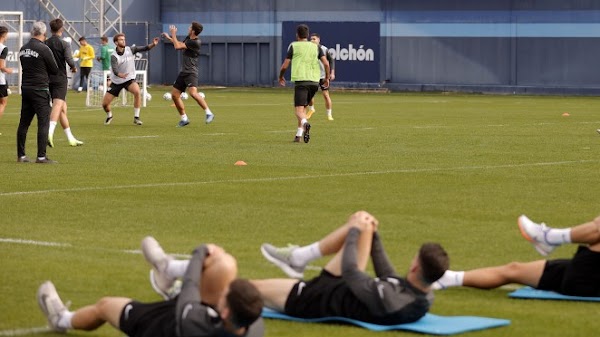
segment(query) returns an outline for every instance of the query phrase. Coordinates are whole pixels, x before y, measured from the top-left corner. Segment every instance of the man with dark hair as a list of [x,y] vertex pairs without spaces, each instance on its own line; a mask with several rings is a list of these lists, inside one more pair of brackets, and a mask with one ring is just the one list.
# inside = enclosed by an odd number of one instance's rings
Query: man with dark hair
[[17,161],[23,163],[30,161],[25,152],[25,147],[28,129],[35,115],[37,115],[38,128],[37,139],[37,156],[36,163],[45,163],[52,164],[56,162],[46,157],[46,150],[48,138],[49,119],[51,110],[50,103],[50,96],[49,87],[50,75],[57,75],[59,70],[52,52],[49,47],[44,44],[46,31],[46,25],[42,22],[35,22],[32,27],[31,34],[32,38],[26,44],[21,47],[19,54],[22,70],[22,83],[21,87],[22,95],[22,103],[20,120],[17,132]]
[[236,278],[237,270],[236,260],[220,247],[210,244],[202,244],[194,250],[191,260],[187,261],[183,270],[171,257],[167,256],[154,238],[146,237],[142,242],[142,250],[146,259],[155,266],[153,271],[170,272],[172,277],[183,277],[180,293],[173,298],[162,302],[142,303],[125,297],[104,297],[94,304],[83,307],[73,312],[69,311],[60,298],[52,282],[47,281],[39,287],[37,297],[40,308],[47,317],[50,327],[57,332],[65,332],[70,329],[81,330],[95,330],[107,322],[130,337],[165,337],[240,336],[256,337],[264,335],[264,325],[260,317],[263,303],[257,290],[249,281]]
[[159,40],[158,38],[154,38],[152,43],[142,47],[134,46],[130,47],[126,45],[125,34],[119,33],[114,36],[113,40],[116,46],[115,50],[111,56],[111,61],[110,86],[104,96],[102,104],[103,108],[106,113],[105,125],[109,125],[113,117],[111,109],[111,103],[115,98],[119,96],[120,92],[124,89],[133,94],[134,98],[134,114],[133,125],[142,125],[143,123],[140,119],[140,114],[142,95],[140,87],[136,80],[135,61],[135,54],[139,52],[149,51],[157,45]]
[[67,137],[70,146],[78,146],[83,145],[83,142],[76,139],[72,133],[67,115],[67,109],[66,96],[68,89],[68,80],[67,76],[66,65],[70,67],[71,72],[75,73],[77,70],[75,63],[72,57],[72,52],[69,44],[62,39],[63,29],[63,21],[57,18],[49,22],[52,35],[45,43],[49,47],[53,54],[60,71],[57,75],[50,76],[50,92],[52,99],[52,108],[50,118],[48,137],[48,146],[54,147],[53,136],[54,132],[59,119],[62,127]]
[[8,48],[4,44],[8,37],[8,28],[4,26],[0,26],[0,118],[2,117],[8,101],[8,86],[5,74],[9,74],[13,73],[12,68],[7,67],[6,60],[8,53]]
[[595,297],[600,297],[600,216],[588,222],[570,228],[556,228],[548,227],[543,223],[537,224],[524,215],[518,218],[518,223],[522,236],[529,241],[540,254],[545,256],[561,245],[578,242],[579,246],[572,259],[539,260],[528,262],[512,262],[501,266],[487,267],[464,271],[454,271],[448,270],[434,285],[434,289],[444,289],[449,287],[464,286],[485,289],[490,289],[513,283],[525,285],[541,290],[554,291],[565,295]]
[[87,88],[87,81],[88,77],[91,72],[93,66],[93,62],[95,57],[95,53],[93,47],[87,43],[86,37],[79,38],[80,48],[75,54],[74,57],[78,57],[80,62],[80,83],[78,88],[78,92],[82,92],[83,88]]
[[[326,79],[325,69],[322,63],[320,63],[321,77],[319,82],[319,86],[323,95],[325,102],[326,111],[328,120],[333,121],[332,110],[332,101],[330,96],[329,87],[324,85],[325,77]],[[333,81],[335,78],[335,60],[332,56],[327,47],[321,44],[321,39],[319,33],[312,33],[310,40],[314,43],[318,45],[320,49],[322,49],[325,54],[330,66],[330,81]],[[308,120],[315,113],[314,102],[314,97],[310,102],[308,107],[307,118]]]
[[188,34],[182,42],[177,39],[177,28],[174,24],[169,27],[169,33],[163,33],[163,37],[173,43],[175,50],[183,50],[183,60],[181,70],[173,85],[171,96],[180,116],[180,120],[177,127],[186,127],[190,122],[185,110],[185,106],[181,98],[182,93],[189,89],[190,95],[205,112],[205,123],[208,124],[213,121],[214,115],[208,106],[204,97],[197,91],[198,81],[198,59],[200,52],[201,41],[198,37],[203,30],[203,25],[197,22],[192,22],[188,29]]
[[[344,317],[377,324],[388,325],[413,322],[421,318],[428,312],[433,300],[431,284],[444,274],[449,265],[449,257],[438,243],[427,243],[422,245],[418,253],[413,259],[406,277],[399,276],[390,262],[385,252],[378,233],[378,221],[369,213],[361,211],[352,215],[346,223],[317,242],[302,247],[294,246],[279,248],[263,243],[261,250],[265,258],[276,265],[293,278],[302,278],[305,267],[311,261],[327,255],[335,254],[318,277],[308,281],[299,281],[292,279],[268,279],[250,281],[258,288],[265,302],[265,306],[292,316],[304,318]],[[373,278],[365,272],[370,256],[377,277]]]
[[296,36],[297,40],[289,45],[286,57],[281,66],[279,76],[279,84],[284,87],[286,83],[284,75],[291,63],[292,66],[291,81],[295,83],[294,88],[294,98],[295,114],[297,118],[297,131],[293,142],[299,142],[302,138],[306,144],[309,142],[311,125],[307,121],[306,108],[318,90],[320,79],[320,60],[325,70],[325,77],[323,83],[325,87],[329,87],[330,73],[330,67],[326,57],[322,49],[312,42],[308,41],[309,33],[309,29],[307,25],[302,24],[297,27]]
[[[97,60],[101,62],[103,71],[110,71],[111,67],[111,56],[114,51],[109,45],[109,41],[107,36],[102,36],[101,39],[101,49],[100,56],[97,57]],[[107,77],[107,87],[109,87],[111,83],[110,82],[110,74],[108,74]]]

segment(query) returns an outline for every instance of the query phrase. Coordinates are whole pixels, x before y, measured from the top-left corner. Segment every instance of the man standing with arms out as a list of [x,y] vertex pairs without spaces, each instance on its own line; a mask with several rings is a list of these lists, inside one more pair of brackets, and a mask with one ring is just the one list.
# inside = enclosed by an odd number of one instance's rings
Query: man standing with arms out
[[4,26],[0,26],[0,118],[2,117],[5,109],[7,105],[8,97],[8,85],[6,79],[5,74],[12,74],[12,69],[7,67],[6,60],[8,53],[8,48],[4,44],[8,36],[8,28]]
[[[332,101],[330,97],[329,91],[329,87],[324,86],[324,80],[326,76],[324,67],[322,63],[320,63],[321,74],[321,78],[319,84],[321,90],[324,98],[327,115],[328,120],[333,121],[332,112]],[[330,65],[330,79],[332,82],[335,78],[335,60],[329,52],[327,47],[320,44],[321,39],[318,33],[312,33],[310,40],[319,46],[319,48],[323,50]],[[307,119],[310,119],[313,113],[315,113],[314,102],[314,98],[310,100],[309,109],[307,115]]]
[[78,92],[82,92],[84,85],[87,89],[87,80],[93,66],[93,62],[95,55],[93,47],[88,44],[85,37],[81,37],[79,40],[80,45],[80,49],[75,53],[75,57],[78,57],[80,62],[80,71],[81,69],[80,78],[80,84],[78,88]]
[[32,27],[31,34],[32,38],[20,50],[19,54],[22,70],[22,103],[20,120],[17,132],[17,162],[28,162],[30,161],[25,152],[25,148],[27,133],[34,116],[37,115],[38,128],[37,139],[37,143],[38,149],[36,163],[45,163],[52,164],[56,162],[46,157],[46,151],[48,136],[49,120],[51,109],[50,104],[49,79],[49,75],[57,75],[59,70],[52,52],[49,47],[44,44],[46,29],[46,25],[42,22],[35,22]]
[[183,42],[177,40],[177,27],[172,24],[169,28],[171,34],[163,33],[163,37],[172,42],[176,50],[183,50],[183,66],[175,82],[171,93],[172,99],[180,115],[181,120],[176,127],[183,127],[189,124],[190,122],[185,112],[185,107],[180,95],[189,89],[189,94],[205,112],[205,121],[207,125],[212,122],[214,118],[214,114],[212,113],[205,100],[197,91],[198,81],[198,58],[200,54],[200,47],[201,43],[199,36],[203,30],[203,26],[197,22],[192,22],[188,30],[188,34]]
[[141,125],[143,124],[139,117],[141,104],[141,91],[136,81],[135,62],[135,54],[139,52],[147,51],[155,47],[159,43],[159,38],[154,38],[152,43],[146,46],[140,47],[135,46],[131,47],[126,45],[125,34],[119,33],[114,36],[113,40],[116,46],[115,50],[111,56],[111,71],[110,76],[111,80],[111,84],[104,96],[102,105],[107,115],[104,124],[109,126],[113,117],[110,104],[118,96],[123,88],[133,94],[134,98],[134,125]]
[[[108,43],[108,37],[106,36],[102,36],[101,39],[101,43],[102,45],[100,55],[97,59],[97,60],[101,62],[103,71],[110,71],[111,67],[111,56],[114,51],[115,50],[111,48]],[[110,75],[108,75],[107,80],[107,87],[110,86]]]
[[60,71],[57,75],[50,76],[50,92],[52,99],[52,108],[50,118],[48,137],[48,146],[54,147],[53,136],[59,118],[62,127],[67,137],[70,146],[79,146],[84,144],[75,138],[71,131],[69,121],[67,117],[67,111],[66,96],[68,89],[68,81],[66,69],[66,65],[69,65],[71,72],[75,73],[77,70],[72,55],[71,49],[68,43],[62,39],[63,27],[63,21],[60,19],[53,19],[49,24],[51,29],[52,35],[46,42],[53,54]]
[[296,36],[297,40],[289,45],[286,58],[281,66],[279,77],[279,82],[281,86],[285,86],[285,82],[284,75],[291,62],[292,68],[291,81],[295,83],[294,90],[295,90],[294,99],[295,112],[298,122],[298,126],[294,142],[300,142],[301,137],[307,144],[310,139],[310,131],[311,125],[307,122],[306,108],[313,97],[318,90],[320,75],[319,59],[325,68],[325,78],[323,84],[325,87],[329,87],[330,73],[330,69],[329,64],[322,50],[314,43],[308,41],[309,29],[307,25],[301,24],[297,28]]

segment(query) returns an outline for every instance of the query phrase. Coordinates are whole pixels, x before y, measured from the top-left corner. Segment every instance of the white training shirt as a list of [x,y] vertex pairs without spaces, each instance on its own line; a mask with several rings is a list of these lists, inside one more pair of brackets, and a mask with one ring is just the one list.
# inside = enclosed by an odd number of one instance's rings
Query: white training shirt
[[[6,75],[4,72],[0,71],[0,85],[5,85],[7,84],[6,79]],[[7,48],[4,44],[0,43],[0,55],[4,52],[5,48]],[[7,67],[7,59],[5,59],[5,67]]]
[[[121,84],[125,82],[136,78],[135,67],[135,56],[129,46],[126,46],[122,55],[119,55],[116,50],[112,53],[111,58],[116,58],[117,62],[116,68],[115,70],[114,65],[111,61],[112,70],[110,74],[111,81],[116,84]],[[118,77],[115,73],[127,73],[127,77],[125,78]]]

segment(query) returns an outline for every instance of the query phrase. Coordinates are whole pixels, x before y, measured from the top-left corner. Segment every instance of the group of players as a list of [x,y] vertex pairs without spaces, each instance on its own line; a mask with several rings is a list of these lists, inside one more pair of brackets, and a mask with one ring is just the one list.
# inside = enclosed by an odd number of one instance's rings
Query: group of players
[[[54,147],[54,131],[59,120],[71,146],[83,145],[83,142],[75,138],[71,131],[67,115],[66,95],[68,90],[67,65],[73,73],[77,72],[69,44],[62,39],[63,23],[62,19],[54,19],[49,24],[52,36],[46,40],[46,25],[42,22],[36,22],[32,25],[31,38],[18,52],[22,68],[22,100],[21,115],[17,135],[17,162],[26,163],[31,161],[25,154],[25,144],[28,130],[33,118],[37,115],[38,125],[37,143],[38,147],[36,163],[47,163],[52,164],[57,162],[46,156],[46,146]],[[170,26],[169,33],[163,33],[164,38],[172,43],[176,50],[183,50],[183,66],[173,86],[171,95],[181,119],[177,126],[182,127],[190,124],[181,95],[186,91],[205,110],[205,120],[207,124],[213,122],[214,116],[203,97],[198,92],[198,60],[200,48],[199,36],[204,28],[200,23],[193,21],[183,42],[178,40],[176,26]],[[124,33],[114,35],[115,50],[110,56],[110,85],[103,99],[102,105],[106,114],[105,125],[111,124],[112,119],[111,102],[125,89],[134,95],[134,125],[143,125],[140,119],[141,91],[135,79],[135,53],[151,50],[158,44],[160,38],[154,38],[151,44],[141,47],[127,46]],[[6,65],[7,48],[4,43],[8,37],[8,29],[0,26],[0,118],[3,113],[7,103],[8,90],[5,75],[14,71]]]
[[[125,297],[104,297],[93,304],[71,311],[65,306],[52,281],[43,282],[37,293],[38,303],[52,330],[63,333],[69,330],[94,330],[107,323],[131,337],[256,336],[264,336],[264,323],[260,317],[263,306],[299,318],[343,317],[379,325],[394,325],[417,321],[429,311],[434,299],[434,290],[457,286],[466,286],[484,289],[495,288],[512,282],[568,295],[587,296],[600,296],[600,217],[572,228],[553,228],[533,222],[523,215],[517,221],[522,235],[543,255],[547,255],[559,246],[568,243],[580,243],[579,247],[572,259],[540,260],[526,263],[514,262],[503,265],[458,272],[449,270],[449,256],[439,243],[424,243],[412,259],[404,277],[398,274],[385,252],[379,233],[379,221],[368,212],[360,211],[350,216],[344,225],[335,229],[320,240],[305,246],[289,246],[281,249],[266,243],[261,246],[262,253],[266,259],[282,269],[290,278],[263,279],[251,280],[237,278],[237,260],[218,245],[202,244],[194,250],[190,260],[176,260],[167,254],[153,236],[142,239],[142,251],[145,258],[152,266],[150,282],[155,291],[163,297],[164,301],[144,303]],[[327,255],[333,255],[320,274],[311,280],[304,280],[304,270],[310,262]],[[370,276],[365,270],[370,259],[373,265],[375,277]]]
[[[59,121],[71,146],[79,146],[85,144],[73,135],[68,119],[66,97],[68,88],[67,65],[72,73],[78,72],[69,43],[63,40],[63,20],[54,18],[49,24],[52,36],[46,40],[46,25],[42,22],[34,22],[31,40],[21,48],[19,55],[23,70],[22,91],[26,91],[22,98],[21,116],[17,133],[17,162],[25,163],[32,161],[25,155],[25,145],[28,129],[33,119],[37,114],[38,122],[38,133],[37,137],[38,149],[36,163],[58,163],[46,157],[46,146],[54,147],[54,132]],[[302,138],[307,144],[310,139],[310,125],[308,121],[315,111],[313,97],[320,87],[323,94],[328,119],[333,120],[331,99],[329,93],[329,81],[335,79],[334,60],[325,46],[320,45],[320,36],[315,33],[309,37],[309,28],[305,25],[300,25],[297,30],[297,41],[290,44],[286,58],[281,68],[279,80],[281,85],[285,85],[284,73],[292,63],[292,80],[295,84],[294,104],[298,127],[294,142],[299,142]],[[190,95],[205,112],[205,120],[207,124],[213,122],[214,116],[203,96],[198,91],[198,58],[200,54],[200,35],[203,29],[202,23],[192,22],[183,41],[177,40],[177,26],[171,25],[168,32],[162,34],[165,39],[171,42],[176,50],[183,50],[182,68],[173,86],[171,96],[181,119],[176,127],[184,127],[190,124],[181,95],[188,90]],[[103,98],[102,106],[106,114],[104,124],[109,125],[113,118],[111,103],[125,89],[134,95],[134,125],[143,125],[140,118],[141,98],[141,89],[136,81],[135,64],[135,53],[149,51],[159,43],[159,38],[154,38],[151,44],[140,47],[126,45],[125,34],[119,33],[114,36],[115,49],[110,56],[109,87]],[[8,88],[5,75],[13,72],[6,65],[7,48],[4,44],[8,36],[8,29],[0,26],[0,118],[7,104]],[[102,55],[102,60],[106,63],[107,55]],[[108,39],[102,38],[104,46]]]

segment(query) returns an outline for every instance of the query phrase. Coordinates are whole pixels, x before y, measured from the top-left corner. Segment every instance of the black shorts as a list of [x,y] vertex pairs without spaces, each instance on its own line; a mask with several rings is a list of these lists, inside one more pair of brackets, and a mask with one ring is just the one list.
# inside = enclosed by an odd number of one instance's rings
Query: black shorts
[[119,329],[130,337],[175,337],[175,324],[176,298],[168,301],[149,303],[142,303],[135,301],[128,303],[124,308],[121,314],[119,322]]
[[318,90],[319,86],[316,82],[296,82],[294,90],[295,91],[294,96],[294,106],[302,106],[306,107],[312,99]]
[[292,316],[306,318],[311,318],[330,317],[334,316],[350,318],[368,322],[377,323],[378,319],[371,314],[366,306],[361,302],[357,298],[351,291],[347,283],[341,277],[335,276],[324,269],[320,275],[308,281],[303,281],[296,283],[288,295],[284,309],[285,313]]
[[596,297],[600,296],[600,252],[591,251],[587,246],[579,246],[577,251],[572,259],[564,259],[550,260],[546,262],[543,273],[540,279],[537,289],[555,291],[566,295]]
[[8,95],[8,85],[0,85],[0,98],[7,97]]
[[198,85],[198,78],[197,74],[191,73],[180,73],[177,78],[173,85],[174,88],[182,92],[185,92],[188,87],[197,87]]
[[66,100],[66,96],[68,89],[68,85],[66,79],[63,81],[51,82],[50,85],[49,90],[50,88],[50,94],[52,99],[57,99]]
[[325,87],[324,84],[325,83],[325,79],[320,79],[319,83],[319,87],[322,91],[326,91],[329,90],[329,86]]
[[116,97],[118,97],[120,92],[124,89],[126,89],[136,80],[132,79],[120,84],[116,84],[112,81],[111,84],[107,92]]

